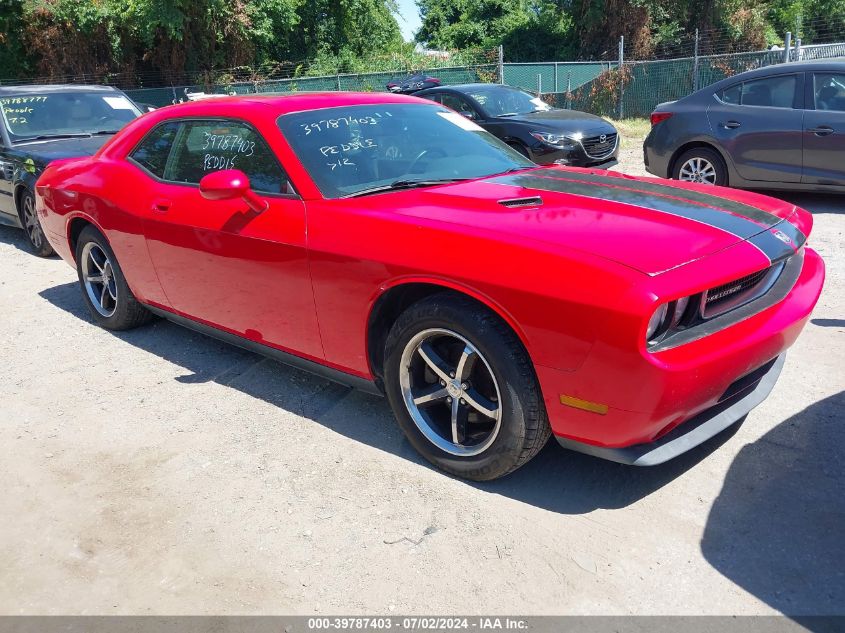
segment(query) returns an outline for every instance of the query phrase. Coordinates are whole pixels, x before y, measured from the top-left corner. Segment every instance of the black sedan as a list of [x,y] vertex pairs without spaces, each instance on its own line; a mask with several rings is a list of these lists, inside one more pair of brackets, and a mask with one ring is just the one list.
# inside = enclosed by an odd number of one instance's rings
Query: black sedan
[[141,111],[124,93],[111,87],[78,85],[66,86],[20,86],[0,87],[0,191],[0,224],[24,228],[33,252],[41,256],[49,256],[54,252],[43,234],[34,206],[34,184],[48,163],[54,160],[89,155],[94,153],[127,122],[140,115]]
[[754,189],[805,189],[845,192],[845,61],[815,61],[780,64],[743,73],[721,81],[677,101],[659,105],[651,116],[652,128],[644,143],[644,160],[648,171],[660,177]]
[[612,124],[598,116],[578,111],[552,108],[539,98],[509,86],[494,84],[468,84],[427,89],[413,95],[440,103],[464,115],[533,161],[542,164],[554,163],[575,166],[610,166],[617,158],[619,146],[618,132]]

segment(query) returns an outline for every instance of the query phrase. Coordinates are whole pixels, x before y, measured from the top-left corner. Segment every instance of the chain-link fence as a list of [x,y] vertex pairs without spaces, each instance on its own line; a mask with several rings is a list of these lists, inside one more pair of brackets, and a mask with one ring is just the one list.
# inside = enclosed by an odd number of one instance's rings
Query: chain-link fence
[[389,80],[418,71],[435,76],[445,85],[480,82],[508,84],[542,96],[546,101],[558,107],[575,109],[613,117],[647,117],[658,103],[679,99],[699,88],[744,71],[779,63],[803,60],[845,58],[845,32],[837,43],[805,45],[786,37],[784,49],[699,55],[699,50],[716,51],[721,42],[710,39],[700,48],[697,34],[688,40],[694,48],[694,54],[669,59],[628,61],[623,58],[624,47],[620,41],[619,59],[581,62],[504,63],[505,50],[446,51],[360,60],[357,64],[370,72],[344,72],[314,63],[281,63],[262,68],[235,68],[197,75],[147,75],[130,78],[105,75],[28,80],[24,83],[54,83],[58,81],[109,84],[122,88],[139,103],[161,106],[185,100],[187,92],[229,94],[283,93],[305,91],[384,91]]
[[[842,58],[845,63],[845,42],[762,51],[688,57],[665,60],[644,60],[581,64],[564,63],[554,64],[505,64],[504,75],[508,83],[540,95],[555,106],[583,110],[611,117],[647,117],[659,103],[679,99],[698,89],[735,74],[770,65],[787,62]],[[572,66],[581,69],[577,82],[568,83],[561,89],[560,72],[569,73]]]
[[[257,94],[326,91],[384,91],[388,82],[392,79],[405,75],[409,71],[398,67],[395,71],[363,73],[337,73],[333,75],[311,76],[296,76],[287,78],[265,79],[258,79],[250,81],[232,81],[223,83],[183,85],[168,87],[125,89],[126,93],[137,102],[157,106],[161,106],[184,100],[187,93],[199,91],[220,94]],[[496,62],[463,66],[429,68],[426,73],[434,75],[445,85],[480,82],[487,83],[499,82],[499,66]]]

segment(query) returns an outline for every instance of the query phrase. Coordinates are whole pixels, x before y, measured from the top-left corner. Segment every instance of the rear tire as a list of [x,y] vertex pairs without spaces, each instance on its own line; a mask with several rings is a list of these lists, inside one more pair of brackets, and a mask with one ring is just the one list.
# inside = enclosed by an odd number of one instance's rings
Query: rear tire
[[697,147],[686,151],[676,160],[673,169],[672,178],[677,180],[722,186],[728,186],[728,177],[727,168],[723,159],[715,150],[704,147]]
[[84,300],[95,322],[103,328],[111,330],[128,330],[144,324],[152,320],[153,316],[143,305],[139,303],[129,288],[112,249],[103,235],[90,224],[82,230],[77,241],[75,256],[79,281]]
[[412,305],[395,322],[386,341],[384,376],[387,397],[401,428],[412,445],[429,461],[440,469],[463,478],[479,481],[491,480],[505,475],[525,464],[544,446],[550,435],[550,427],[532,363],[516,334],[497,316],[469,299],[448,292],[428,297]]
[[34,195],[27,189],[21,195],[19,202],[19,217],[25,233],[31,252],[37,256],[42,257],[49,257],[55,254],[54,250],[47,239],[37,215]]

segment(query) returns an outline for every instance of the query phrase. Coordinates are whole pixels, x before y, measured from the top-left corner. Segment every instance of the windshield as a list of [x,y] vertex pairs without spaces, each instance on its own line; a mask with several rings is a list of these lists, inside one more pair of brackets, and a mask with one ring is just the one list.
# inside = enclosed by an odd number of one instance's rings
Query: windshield
[[413,104],[375,104],[332,108],[282,115],[278,121],[279,127],[324,196],[328,198],[344,197],[401,182],[405,188],[410,181],[450,181],[483,177],[535,165],[517,152],[457,113],[435,105]]
[[3,122],[13,142],[42,137],[58,137],[78,134],[83,135],[117,131],[127,123],[141,114],[131,101],[122,94],[111,92],[57,92],[45,94],[28,93],[0,98]]
[[551,110],[550,106],[537,97],[521,91],[502,87],[491,86],[483,87],[466,92],[487,111],[488,115],[493,117],[518,115]]

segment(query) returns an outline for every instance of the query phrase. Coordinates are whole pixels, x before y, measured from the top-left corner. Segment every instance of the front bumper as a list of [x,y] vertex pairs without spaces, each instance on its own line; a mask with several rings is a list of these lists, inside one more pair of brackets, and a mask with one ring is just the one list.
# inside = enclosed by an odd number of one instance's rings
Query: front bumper
[[[784,353],[797,339],[819,297],[824,282],[824,263],[815,252],[805,247],[803,268],[791,291],[779,302],[746,319],[694,341],[657,353],[627,351],[597,341],[582,365],[571,372],[540,366],[536,368],[553,432],[561,442],[582,451],[630,463],[659,463],[651,452],[698,428],[703,428],[689,438],[662,449],[657,454],[675,456],[679,447],[686,450],[730,425],[760,403],[749,398],[723,415],[722,407],[729,398],[732,405],[736,395],[731,391],[743,378],[753,374]],[[572,400],[598,405],[599,413],[571,406]],[[762,401],[771,389],[764,386],[756,394]],[[775,371],[761,386],[778,378]],[[703,423],[718,414],[718,422]]]
[[531,159],[538,164],[545,165],[556,164],[579,167],[597,167],[606,169],[618,163],[619,140],[614,149],[610,154],[598,157],[588,155],[580,144],[570,149],[561,149],[538,142],[533,146],[529,148]]
[[563,447],[612,461],[634,466],[651,466],[661,464],[682,454],[703,443],[741,420],[755,407],[762,403],[773,389],[785,362],[785,353],[737,381],[728,389],[723,400],[653,442],[621,448],[610,448],[600,447],[558,436],[557,440]]

